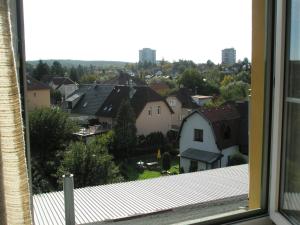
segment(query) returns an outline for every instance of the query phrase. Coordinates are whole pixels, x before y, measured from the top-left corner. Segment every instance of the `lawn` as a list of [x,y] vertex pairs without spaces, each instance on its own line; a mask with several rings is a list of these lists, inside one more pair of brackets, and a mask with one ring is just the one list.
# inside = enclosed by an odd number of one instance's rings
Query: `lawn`
[[[152,154],[154,155],[148,155],[137,157],[131,158],[128,160],[128,164],[125,166],[126,170],[125,172],[128,178],[127,180],[130,181],[137,180],[141,180],[145,179],[154,178],[162,176],[160,166],[159,166],[156,168],[150,169],[148,168],[143,170],[137,168],[136,163],[141,160],[142,161],[146,163],[149,162],[157,162],[156,155]],[[169,171],[171,173],[179,173],[179,159],[176,157],[171,157],[171,167]],[[160,165],[160,161],[159,164]]]

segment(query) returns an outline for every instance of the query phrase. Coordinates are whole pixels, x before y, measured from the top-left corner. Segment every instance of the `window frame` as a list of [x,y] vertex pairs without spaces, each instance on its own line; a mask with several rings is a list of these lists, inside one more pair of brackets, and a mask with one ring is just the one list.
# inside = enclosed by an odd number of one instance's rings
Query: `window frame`
[[[203,142],[203,136],[204,132],[203,129],[194,128],[194,136],[193,141],[199,142]],[[196,138],[197,134],[196,136],[197,132],[199,132],[200,136],[200,139],[199,137],[200,140],[197,140]]]
[[[267,212],[265,209],[255,209],[250,211],[242,213],[236,213],[238,214],[233,213],[230,215],[216,215],[215,218],[209,220],[203,221],[206,218],[200,218],[189,224],[215,224],[226,223],[230,222],[231,223],[248,225],[251,224],[266,224],[265,221],[269,222]],[[20,70],[24,77],[25,75],[25,47],[24,49],[25,43],[24,36],[23,13],[23,4],[22,0],[17,2],[18,8],[18,22],[19,27],[18,28],[21,32],[18,33],[19,40],[21,40],[19,44],[20,44],[21,48],[19,50],[21,54],[19,55],[20,59]],[[21,75],[20,81],[21,79],[21,93],[23,112],[24,113],[23,117],[25,125],[27,132],[25,132],[26,137],[27,155],[28,166],[30,187],[31,188],[30,159],[29,137],[28,130],[28,122],[27,115],[28,117],[26,106],[26,94],[25,96],[26,88],[26,82],[22,81],[22,77]],[[150,116],[152,116],[152,108]],[[267,3],[271,1],[266,0]],[[32,197],[32,190],[31,192],[31,199]],[[242,220],[245,222],[238,222]],[[266,192],[262,194],[268,194]],[[31,203],[32,205],[32,200]]]
[[288,219],[280,210],[280,206],[282,182],[282,175],[284,163],[283,161],[284,157],[284,151],[283,147],[284,141],[283,125],[284,119],[284,99],[286,68],[286,52],[287,16],[288,9],[286,0],[277,0],[276,15],[276,30],[285,32],[276,32],[275,51],[275,55],[274,78],[275,82],[274,89],[274,100],[273,109],[274,113],[272,127],[273,125],[272,134],[272,147],[271,159],[270,159],[272,163],[270,169],[270,195],[269,208],[270,216],[271,220],[277,224],[284,225],[291,225],[291,223]]

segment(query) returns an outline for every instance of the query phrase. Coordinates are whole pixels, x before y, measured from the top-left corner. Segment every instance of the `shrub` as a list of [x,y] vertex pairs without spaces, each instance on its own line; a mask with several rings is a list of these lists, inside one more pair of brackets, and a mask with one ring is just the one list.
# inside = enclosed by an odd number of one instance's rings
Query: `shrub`
[[184,168],[182,167],[180,167],[179,172],[180,174],[185,173]]
[[228,166],[232,166],[237,165],[246,164],[247,162],[245,158],[240,154],[235,154],[229,158],[228,162]]
[[146,137],[146,141],[147,145],[153,146],[159,148],[157,147],[161,147],[164,146],[165,142],[165,140],[164,136],[162,132],[153,132],[149,134]]
[[162,157],[162,166],[163,170],[167,171],[168,170],[171,168],[171,163],[170,154],[167,152],[165,152]]

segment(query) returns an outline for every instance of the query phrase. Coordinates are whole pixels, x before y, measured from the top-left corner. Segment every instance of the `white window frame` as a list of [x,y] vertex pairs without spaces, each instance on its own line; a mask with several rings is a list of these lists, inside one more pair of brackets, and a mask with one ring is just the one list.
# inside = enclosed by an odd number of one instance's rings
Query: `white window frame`
[[277,0],[276,14],[275,25],[276,34],[275,38],[274,79],[274,83],[273,109],[272,132],[271,140],[270,171],[270,184],[269,207],[270,217],[273,222],[279,225],[291,225],[287,218],[279,212],[280,186],[281,163],[282,143],[282,130],[283,108],[284,86],[284,78],[285,72],[284,68],[285,60],[286,16],[286,0]]

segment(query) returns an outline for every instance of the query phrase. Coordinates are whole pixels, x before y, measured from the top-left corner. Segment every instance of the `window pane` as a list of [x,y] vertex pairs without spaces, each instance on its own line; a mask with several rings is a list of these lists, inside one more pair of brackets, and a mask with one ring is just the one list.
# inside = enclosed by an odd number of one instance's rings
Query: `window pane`
[[300,144],[300,91],[299,87],[300,81],[300,0],[289,0],[289,8],[287,16],[288,26],[289,31],[287,39],[288,43],[287,45],[286,82],[285,110],[284,131],[284,143],[283,147],[284,153],[284,158],[283,185],[281,197],[281,207],[282,211],[289,218],[292,223],[296,224],[300,224]]

